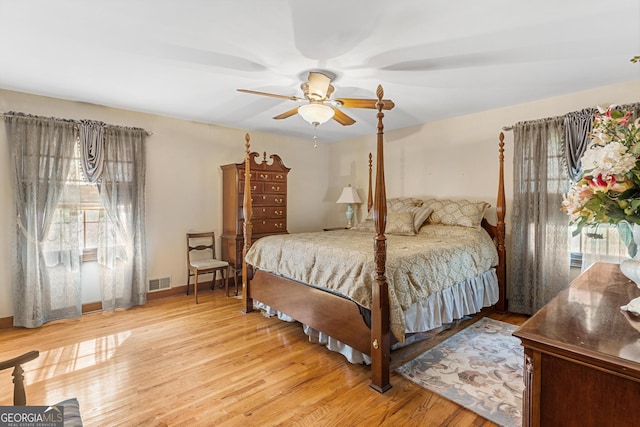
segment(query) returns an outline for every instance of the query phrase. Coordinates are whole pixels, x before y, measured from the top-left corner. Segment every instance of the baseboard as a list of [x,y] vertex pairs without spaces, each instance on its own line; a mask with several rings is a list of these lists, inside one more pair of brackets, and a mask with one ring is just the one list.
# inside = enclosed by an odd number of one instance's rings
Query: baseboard
[[13,327],[13,316],[9,316],[11,317],[1,318],[0,319],[0,329],[4,329]]
[[[155,300],[166,297],[182,294],[186,294],[186,285],[180,285],[169,289],[160,291],[152,292],[147,293],[147,301]],[[205,282],[199,282],[199,290],[206,289],[210,289],[212,282],[209,281]],[[193,283],[190,286],[190,294],[193,294]],[[217,283],[222,283],[222,281],[218,279]]]
[[94,302],[90,303],[87,303],[82,305],[82,314],[83,314],[96,311],[101,311],[102,309],[102,303],[100,302]]
[[[170,289],[154,292],[147,293],[147,301],[157,300],[163,298],[182,294],[186,294],[186,285],[180,285]],[[96,302],[86,303],[82,305],[82,312],[83,314],[102,310],[102,302]],[[5,318],[0,318],[0,329],[5,329],[13,327],[13,315]],[[199,290],[210,289],[212,282],[210,281],[199,283]],[[223,283],[220,279],[216,281],[216,285],[219,286]],[[193,294],[193,284],[190,287],[190,294]]]

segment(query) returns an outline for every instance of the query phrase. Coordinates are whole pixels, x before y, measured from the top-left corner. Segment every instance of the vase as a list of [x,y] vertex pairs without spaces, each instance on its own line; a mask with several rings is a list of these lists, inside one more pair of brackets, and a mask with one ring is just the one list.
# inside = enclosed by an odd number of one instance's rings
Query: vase
[[638,250],[635,257],[623,260],[620,264],[620,268],[622,272],[625,276],[631,280],[640,288],[640,226],[636,224],[631,224],[631,228],[633,240],[638,246]]
[[[635,283],[638,288],[640,288],[640,226],[635,224],[630,224],[633,240],[636,244],[638,248],[636,255],[632,258],[623,260],[620,264],[620,269],[625,276]],[[636,316],[640,316],[640,297],[637,297],[628,302],[626,305],[620,307],[621,310],[628,311]]]

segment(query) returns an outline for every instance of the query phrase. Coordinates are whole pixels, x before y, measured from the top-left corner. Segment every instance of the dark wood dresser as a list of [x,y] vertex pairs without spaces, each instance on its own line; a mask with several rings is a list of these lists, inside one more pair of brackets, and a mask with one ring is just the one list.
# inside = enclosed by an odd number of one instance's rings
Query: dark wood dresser
[[640,319],[620,310],[621,306],[640,295],[640,289],[622,274],[617,264],[596,263],[580,275],[564,290],[512,334],[521,339],[525,354],[525,390],[523,398],[523,426],[599,426],[640,426]]
[[[270,162],[264,152],[261,161],[256,160],[261,156],[256,152],[250,152],[251,167],[252,217],[252,241],[268,235],[288,233],[287,228],[287,179],[290,169],[285,166],[279,156],[275,154],[269,156]],[[243,209],[245,166],[244,162],[221,166],[223,173],[223,233],[221,237],[221,255],[222,259],[229,262],[233,270],[235,284],[238,283],[238,276],[241,271],[242,262],[243,238]]]

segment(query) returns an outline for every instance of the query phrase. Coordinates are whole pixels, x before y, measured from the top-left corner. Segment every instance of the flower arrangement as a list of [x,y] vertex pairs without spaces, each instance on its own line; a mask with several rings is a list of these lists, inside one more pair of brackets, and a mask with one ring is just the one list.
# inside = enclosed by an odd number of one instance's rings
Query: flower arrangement
[[562,208],[570,217],[570,223],[577,225],[574,235],[579,234],[584,226],[596,226],[600,224],[618,224],[625,221],[631,224],[640,224],[640,119],[630,123],[630,113],[611,106],[603,112],[601,108],[595,115],[591,132],[592,140],[581,159],[583,173],[581,179],[573,184],[569,192],[563,197]]

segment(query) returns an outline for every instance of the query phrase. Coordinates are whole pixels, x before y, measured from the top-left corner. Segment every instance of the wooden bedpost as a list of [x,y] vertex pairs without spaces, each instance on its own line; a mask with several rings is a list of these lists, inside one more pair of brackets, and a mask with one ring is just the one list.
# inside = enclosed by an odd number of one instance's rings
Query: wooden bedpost
[[370,151],[369,156],[369,164],[368,162],[369,172],[368,192],[367,211],[368,212],[370,212],[372,208],[373,204],[372,185],[372,154]]
[[371,369],[372,381],[369,386],[382,394],[391,388],[390,379],[390,329],[388,285],[386,278],[386,238],[385,234],[387,214],[384,169],[383,119],[384,115],[382,111],[384,104],[382,100],[384,94],[382,86],[378,84],[377,93],[378,100],[376,104],[378,111],[377,115],[378,119],[376,173],[376,182],[373,219],[375,223],[376,235],[374,239],[375,279],[372,292],[373,296],[371,311],[371,352],[372,362]]
[[505,222],[506,206],[504,182],[504,134],[502,131],[499,136],[499,181],[496,210],[497,218],[497,248],[499,260],[498,268],[496,272],[498,278],[499,288],[499,300],[496,306],[496,310],[500,312],[506,312],[508,309],[508,305],[506,288],[507,284],[506,265],[505,232]]
[[251,175],[250,160],[250,137],[248,133],[245,135],[246,145],[244,188],[243,211],[244,220],[243,227],[243,234],[242,269],[243,301],[243,312],[247,313],[253,311],[253,301],[249,294],[249,283],[247,265],[245,258],[248,251],[251,245],[252,233],[252,224],[251,220],[252,214],[252,203],[250,179]]

